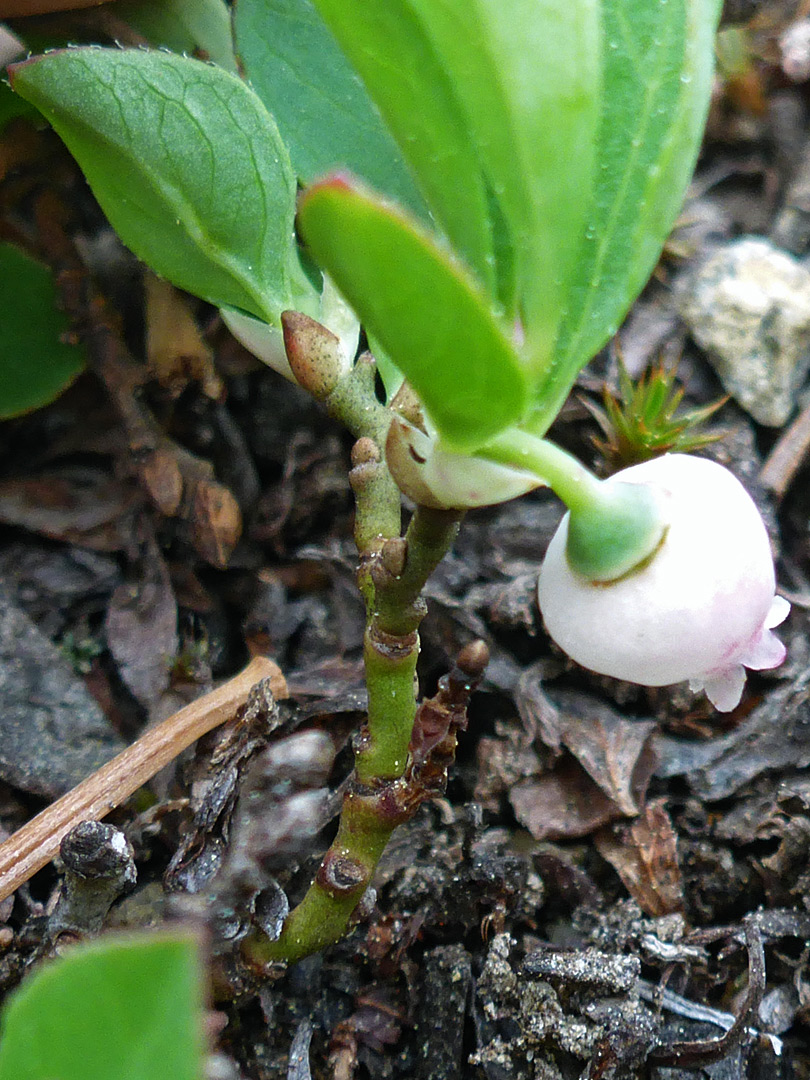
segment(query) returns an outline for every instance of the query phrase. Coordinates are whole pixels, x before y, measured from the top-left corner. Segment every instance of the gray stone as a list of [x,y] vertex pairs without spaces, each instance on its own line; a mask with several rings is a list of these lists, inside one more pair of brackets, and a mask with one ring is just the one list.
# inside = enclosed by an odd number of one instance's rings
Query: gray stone
[[767,426],[782,427],[794,410],[796,394],[810,369],[810,272],[795,259],[761,238],[749,237],[728,244],[718,249],[679,284],[679,310],[695,340],[706,352],[727,392],[758,422]]
[[10,601],[7,594],[0,588],[0,778],[25,791],[50,798],[60,796],[125,747],[117,735],[65,657],[25,614]]

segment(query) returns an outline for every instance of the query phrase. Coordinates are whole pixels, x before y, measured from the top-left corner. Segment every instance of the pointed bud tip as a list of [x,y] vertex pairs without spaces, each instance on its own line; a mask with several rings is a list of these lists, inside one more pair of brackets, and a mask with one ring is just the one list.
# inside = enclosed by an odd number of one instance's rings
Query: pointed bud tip
[[280,315],[285,348],[290,367],[298,383],[318,400],[323,400],[331,393],[348,367],[340,341],[329,329],[303,313],[295,311],[285,311]]

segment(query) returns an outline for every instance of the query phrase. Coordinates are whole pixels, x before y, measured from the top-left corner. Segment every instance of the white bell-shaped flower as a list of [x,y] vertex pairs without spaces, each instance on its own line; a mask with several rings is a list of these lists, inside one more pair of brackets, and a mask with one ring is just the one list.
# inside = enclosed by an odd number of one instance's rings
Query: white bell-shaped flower
[[672,454],[626,469],[607,481],[657,485],[666,500],[669,527],[658,550],[640,566],[612,583],[591,583],[570,568],[566,553],[569,514],[563,520],[549,546],[540,575],[538,593],[540,608],[550,636],[573,660],[595,672],[647,686],[661,686],[688,680],[693,691],[703,690],[719,711],[730,711],[740,702],[746,669],[773,669],[785,659],[785,647],[771,630],[788,615],[789,603],[775,594],[775,576],[768,535],[756,505],[737,479],[727,470],[714,462],[688,455]]

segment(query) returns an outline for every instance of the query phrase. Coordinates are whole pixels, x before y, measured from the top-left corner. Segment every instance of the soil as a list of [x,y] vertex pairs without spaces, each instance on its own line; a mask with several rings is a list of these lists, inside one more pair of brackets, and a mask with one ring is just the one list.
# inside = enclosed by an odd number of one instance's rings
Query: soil
[[[301,391],[262,366],[231,339],[214,310],[155,281],[115,239],[72,160],[54,135],[17,120],[0,143],[0,234],[45,259],[56,271],[61,301],[88,353],[88,370],[51,406],[0,425],[0,821],[7,835],[146,729],[241,669],[253,655],[272,656],[287,678],[289,697],[252,708],[199,742],[105,820],[130,843],[134,865],[101,900],[65,907],[71,879],[108,879],[113,830],[94,826],[0,906],[0,991],[6,995],[38,960],[106,928],[189,920],[206,928],[212,990],[210,1080],[395,1080],[634,1080],[779,1080],[810,1076],[810,549],[810,417],[807,372],[794,372],[793,407],[783,424],[764,426],[732,398],[708,422],[718,439],[703,450],[738,473],[761,506],[777,552],[780,589],[792,602],[784,666],[750,677],[740,707],[723,716],[681,687],[650,690],[592,675],[570,664],[545,635],[534,595],[538,565],[563,509],[546,491],[466,516],[458,542],[428,586],[419,675],[422,693],[432,695],[466,644],[483,638],[492,653],[445,791],[396,832],[347,939],[286,971],[260,980],[237,964],[238,943],[251,918],[272,929],[305,888],[332,834],[364,704],[361,658],[363,613],[355,587],[348,437]],[[618,337],[631,375],[678,356],[686,407],[704,406],[724,394],[697,327],[679,319],[680,297],[706,258],[737,237],[757,234],[807,267],[810,158],[806,129],[810,57],[780,49],[781,37],[801,16],[795,4],[738,5],[752,21],[748,61],[720,82],[695,183],[660,265]],[[600,433],[586,404],[618,383],[617,350],[611,345],[587,368],[551,435],[603,474],[616,464],[594,447]],[[248,784],[269,817],[253,891],[238,888],[258,811],[239,795]],[[294,784],[284,770],[298,753]]]

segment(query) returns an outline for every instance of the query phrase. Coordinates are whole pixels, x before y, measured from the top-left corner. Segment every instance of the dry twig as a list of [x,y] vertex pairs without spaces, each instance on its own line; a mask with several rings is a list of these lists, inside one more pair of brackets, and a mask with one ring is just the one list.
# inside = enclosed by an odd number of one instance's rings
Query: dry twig
[[196,740],[232,717],[239,706],[244,704],[252,687],[261,680],[268,678],[274,697],[286,697],[286,683],[278,666],[268,658],[258,657],[236,676],[218,688],[186,706],[160,724],[144,733],[138,740],[22,827],[0,846],[0,901],[11,894],[56,855],[63,837],[81,821],[100,819],[121,803]]
[[762,931],[755,918],[749,917],[744,920],[745,941],[748,952],[748,989],[745,1001],[731,1027],[718,1039],[677,1042],[657,1047],[649,1054],[649,1060],[657,1064],[672,1067],[699,1068],[720,1060],[728,1055],[747,1037],[755,1022],[764,991],[766,975]]
[[803,464],[810,449],[810,404],[808,404],[785,431],[780,436],[767,458],[760,473],[760,482],[780,499],[784,496],[799,469]]

